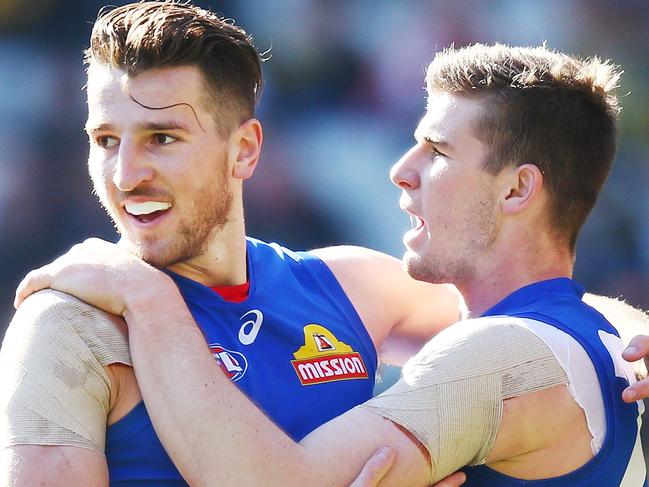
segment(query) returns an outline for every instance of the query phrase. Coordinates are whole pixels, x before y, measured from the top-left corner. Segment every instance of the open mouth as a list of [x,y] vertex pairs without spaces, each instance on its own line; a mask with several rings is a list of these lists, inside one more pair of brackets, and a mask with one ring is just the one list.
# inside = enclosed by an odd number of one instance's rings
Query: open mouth
[[417,230],[423,227],[424,225],[424,221],[416,215],[410,214],[411,229],[413,230]]
[[142,223],[149,223],[155,220],[164,214],[173,206],[171,203],[154,201],[140,202],[132,202],[130,201],[125,203],[125,209],[127,213]]

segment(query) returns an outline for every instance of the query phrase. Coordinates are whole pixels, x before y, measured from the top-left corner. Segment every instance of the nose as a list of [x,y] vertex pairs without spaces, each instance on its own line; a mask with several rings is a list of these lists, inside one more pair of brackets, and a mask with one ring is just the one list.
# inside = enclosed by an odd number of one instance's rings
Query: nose
[[396,162],[391,169],[390,174],[391,181],[397,186],[402,189],[416,189],[420,184],[420,179],[419,172],[415,164],[414,165],[417,147],[413,147]]
[[139,151],[136,143],[125,138],[120,143],[113,175],[113,182],[118,189],[123,192],[131,191],[143,183],[151,181],[154,177],[155,173],[153,167],[147,159],[147,154],[143,151]]

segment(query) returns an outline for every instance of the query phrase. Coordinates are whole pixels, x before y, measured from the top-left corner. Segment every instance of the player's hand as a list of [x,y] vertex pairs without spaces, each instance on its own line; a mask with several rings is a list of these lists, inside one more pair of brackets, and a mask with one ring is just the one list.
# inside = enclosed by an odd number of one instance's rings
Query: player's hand
[[127,308],[126,301],[129,296],[138,295],[144,290],[149,290],[161,279],[171,280],[165,274],[146,263],[120,246],[96,238],[92,238],[74,246],[66,253],[51,263],[28,273],[17,288],[14,304],[16,308],[31,294],[42,289],[51,288],[73,295],[86,302],[112,314],[124,316]]
[[359,475],[349,487],[374,487],[378,485],[390,469],[394,462],[395,454],[391,448],[385,446],[378,449],[367,461]]
[[462,472],[456,472],[451,475],[443,479],[434,485],[433,487],[457,487],[462,485],[466,480],[466,475]]
[[[376,487],[385,476],[393,464],[395,459],[395,455],[392,449],[388,447],[381,447],[365,464],[360,474],[349,487]],[[455,473],[443,479],[432,487],[459,487],[466,481],[466,475],[462,472],[455,472]]]
[[[623,358],[629,362],[633,362],[644,358],[645,365],[649,368],[649,336],[643,335],[638,335],[631,340],[628,346],[623,353]],[[649,397],[649,378],[645,378],[624,389],[622,396],[625,402],[631,402]]]

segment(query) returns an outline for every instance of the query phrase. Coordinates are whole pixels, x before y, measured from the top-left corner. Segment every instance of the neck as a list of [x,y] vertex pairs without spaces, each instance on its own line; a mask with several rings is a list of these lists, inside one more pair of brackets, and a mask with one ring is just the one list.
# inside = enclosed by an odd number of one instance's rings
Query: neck
[[573,262],[573,256],[567,249],[563,251],[555,247],[540,251],[530,252],[523,251],[511,253],[503,252],[481,258],[481,262],[488,262],[486,268],[478,270],[472,278],[456,284],[465,299],[469,317],[478,317],[494,305],[515,291],[525,286],[548,279],[563,277],[572,278]]
[[247,270],[245,228],[242,215],[240,218],[230,220],[222,227],[216,230],[210,239],[210,243],[206,250],[198,256],[188,261],[169,266],[170,270],[178,274],[210,287],[219,286],[232,286],[247,283]]

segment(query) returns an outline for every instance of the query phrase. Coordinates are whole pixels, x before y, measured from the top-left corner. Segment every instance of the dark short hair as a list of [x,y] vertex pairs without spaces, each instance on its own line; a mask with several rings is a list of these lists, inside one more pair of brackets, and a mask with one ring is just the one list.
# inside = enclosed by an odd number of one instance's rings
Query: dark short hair
[[545,187],[550,197],[550,221],[558,237],[566,240],[573,252],[578,234],[597,197],[610,169],[616,149],[616,121],[620,110],[615,93],[622,72],[616,66],[595,57],[583,59],[551,50],[546,47],[513,47],[501,44],[489,45],[477,44],[458,49],[449,48],[437,54],[428,68],[426,81],[429,93],[448,92],[470,97],[479,97],[485,101],[484,108],[474,127],[475,135],[488,147],[483,169],[495,174],[508,166],[534,163],[543,174]]
[[101,10],[92,30],[90,46],[85,52],[85,62],[90,68],[96,63],[125,70],[131,77],[149,69],[182,66],[195,66],[200,70],[206,85],[206,106],[212,109],[219,128],[228,131],[253,116],[262,85],[261,59],[248,34],[231,20],[220,17],[214,13],[190,4],[173,1],[155,1],[134,3],[115,8]]

